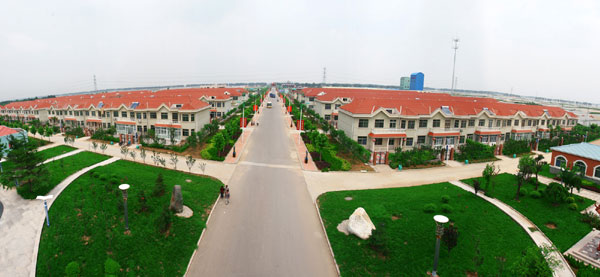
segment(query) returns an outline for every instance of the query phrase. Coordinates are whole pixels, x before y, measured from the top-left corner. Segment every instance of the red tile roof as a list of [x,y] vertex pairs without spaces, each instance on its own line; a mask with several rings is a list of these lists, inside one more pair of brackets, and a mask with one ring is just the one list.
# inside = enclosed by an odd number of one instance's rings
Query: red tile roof
[[4,126],[0,126],[0,137],[11,135],[19,132],[17,130]]

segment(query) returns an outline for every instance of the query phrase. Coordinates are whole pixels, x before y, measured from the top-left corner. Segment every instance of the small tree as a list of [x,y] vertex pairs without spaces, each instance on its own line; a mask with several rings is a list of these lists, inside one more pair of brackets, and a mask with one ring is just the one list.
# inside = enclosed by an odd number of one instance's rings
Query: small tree
[[492,185],[493,179],[494,177],[499,174],[500,170],[500,167],[495,165],[494,163],[490,163],[492,164],[487,164],[482,174],[482,176],[486,183],[485,187],[486,191],[488,191],[490,186],[491,183]]
[[133,150],[129,152],[130,155],[133,161],[137,160],[136,159],[137,153]]
[[169,134],[170,144],[173,145],[175,144],[175,141],[176,129],[172,127],[169,127],[168,132]]
[[175,170],[177,169],[178,156],[174,154],[170,154],[170,162]]
[[569,190],[571,195],[573,194],[573,189],[575,188],[579,191],[580,191],[582,183],[582,179],[580,175],[581,174],[577,168],[573,167],[572,169],[568,169],[562,168],[560,174],[561,181],[563,182],[565,187]]
[[92,148],[94,151],[95,153],[98,147],[98,143],[94,141],[92,143]]
[[103,154],[104,154],[107,148],[107,144],[106,143],[102,143],[100,146],[100,148]]
[[35,126],[32,126],[30,129],[30,131],[35,138],[35,136],[38,130]]
[[138,211],[141,212],[145,212],[149,211],[149,206],[147,203],[147,198],[144,191],[143,190],[139,193],[138,197],[139,207]]
[[457,244],[458,240],[458,236],[459,234],[457,229],[454,225],[454,222],[451,222],[448,226],[444,227],[444,230],[442,238],[448,249],[448,254]]
[[160,215],[159,216],[156,220],[156,225],[159,232],[163,234],[167,232],[169,229],[171,225],[172,221],[172,211],[168,208],[164,208]]
[[481,189],[481,188],[480,184],[478,180],[474,180],[473,183],[473,185],[475,193],[476,195]]
[[538,190],[539,183],[538,176],[543,167],[546,163],[544,160],[544,156],[540,154],[534,159],[533,171],[535,174],[536,183],[535,184],[535,190]]
[[186,159],[186,165],[188,166],[189,170],[190,174],[191,173],[191,169],[194,165],[196,161],[196,159],[194,159],[190,154]]
[[152,156],[151,157],[153,161],[153,162],[157,167],[158,163],[158,160],[159,156],[158,156],[156,151],[153,150],[152,152]]
[[124,145],[120,147],[120,151],[123,156],[123,159],[125,159],[129,151],[128,147],[125,145]]
[[328,138],[327,136],[323,134],[319,134],[318,136],[315,136],[315,141],[312,141],[312,143],[320,154],[319,160],[322,161],[323,152],[328,142]]
[[568,192],[566,188],[559,183],[555,182],[551,182],[548,186],[545,191],[544,195],[549,199],[555,204],[559,203],[558,202],[563,200],[568,194]]
[[214,145],[220,155],[221,153],[224,149],[225,144],[225,140],[222,133],[217,133],[213,138]]
[[164,158],[159,156],[157,160],[159,164],[163,167],[166,167],[166,159]]
[[204,162],[203,162],[199,164],[199,167],[202,172],[203,175],[205,173],[206,165],[208,165]]
[[143,163],[145,163],[146,155],[147,157],[146,150],[143,148],[141,148],[140,151],[140,156],[143,160]]
[[517,190],[515,198],[518,202],[519,201],[520,191],[521,187],[525,181],[527,181],[532,173],[535,162],[534,161],[529,155],[526,155],[520,158],[518,168],[519,170],[516,177],[517,177]]
[[553,256],[549,254],[555,250],[552,248],[542,247],[544,248],[528,247],[522,254],[522,258],[514,262],[510,268],[511,276],[553,276],[553,268],[559,266],[559,261]]
[[159,173],[155,182],[155,186],[153,192],[153,196],[158,197],[164,195],[166,188],[163,178],[162,173]]

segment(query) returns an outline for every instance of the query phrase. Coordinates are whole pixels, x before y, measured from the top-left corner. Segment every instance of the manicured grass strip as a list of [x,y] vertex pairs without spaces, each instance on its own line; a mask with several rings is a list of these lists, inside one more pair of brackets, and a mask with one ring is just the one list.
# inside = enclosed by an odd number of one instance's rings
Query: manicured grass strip
[[[210,209],[217,196],[221,182],[213,179],[121,160],[105,166],[97,168],[77,179],[61,193],[50,209],[51,226],[43,228],[37,263],[37,276],[54,276],[63,272],[70,261],[77,261],[81,266],[81,276],[104,276],[104,261],[109,257],[117,261],[121,266],[124,272],[129,271],[128,276],[183,276],[187,266],[206,221]],[[192,209],[195,214],[189,219],[172,216],[172,224],[167,235],[159,233],[155,223],[163,209],[169,206],[172,188],[176,184],[181,184],[184,204]],[[131,234],[125,236],[122,202],[122,194],[117,186],[123,182],[131,185],[128,194],[129,223]],[[159,197],[151,196],[158,173],[163,173],[167,193]],[[143,190],[150,210],[146,212],[140,211],[140,194]]]
[[45,182],[35,185],[32,192],[25,190],[19,192],[22,197],[28,199],[32,199],[39,195],[45,195],[51,191],[52,189],[66,178],[76,172],[82,169],[110,158],[109,156],[102,155],[85,151],[74,155],[50,162],[45,165],[48,172],[48,177]]
[[[476,271],[473,260],[477,239],[481,253],[484,258],[483,263],[478,270],[479,276],[495,276],[499,269],[498,257],[506,258],[505,269],[520,256],[522,251],[534,244],[525,231],[508,216],[494,206],[473,194],[447,183],[442,183],[415,187],[352,191],[329,192],[319,197],[320,211],[342,276],[426,276],[426,271],[431,271],[435,246],[435,225],[433,214],[446,214],[459,230],[458,245],[449,253],[443,242],[440,250],[439,275],[444,276],[466,276],[467,271]],[[370,241],[364,241],[353,235],[347,236],[336,229],[337,225],[349,216],[357,207],[363,207],[377,227],[381,228],[379,224],[385,224],[385,243],[390,254],[384,258],[368,246]],[[449,204],[455,209],[450,213],[443,213],[440,208],[442,195],[450,195]],[[423,212],[424,204],[433,203],[438,207],[434,213]],[[353,197],[351,201],[344,200],[346,196]]]
[[37,143],[39,147],[47,145],[51,143],[51,142],[37,138],[29,136],[28,135],[28,139],[29,141],[33,141],[37,142]]
[[[498,175],[494,180],[495,185],[492,195],[499,200],[512,207],[529,219],[558,247],[561,252],[565,251],[589,233],[592,229],[589,225],[581,221],[580,211],[593,204],[592,200],[575,196],[578,210],[568,210],[568,203],[553,204],[548,200],[543,198],[535,199],[528,195],[520,197],[520,201],[515,201],[515,196],[517,189],[516,185],[517,181],[515,175],[504,173]],[[526,183],[522,186],[521,190],[525,189],[528,193],[535,189],[533,184]],[[471,186],[476,178],[461,180]],[[547,226],[546,224],[554,224],[557,228]],[[540,184],[540,189],[545,188],[545,184]],[[480,184],[485,184],[481,179]]]
[[72,151],[78,149],[73,147],[65,145],[59,145],[54,147],[43,150],[38,152],[43,158],[45,160],[64,154]]

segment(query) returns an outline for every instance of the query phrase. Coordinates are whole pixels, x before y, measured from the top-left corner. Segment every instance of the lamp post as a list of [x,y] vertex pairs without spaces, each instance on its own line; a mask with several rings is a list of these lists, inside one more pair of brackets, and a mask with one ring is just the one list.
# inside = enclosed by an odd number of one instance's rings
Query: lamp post
[[443,225],[449,221],[449,220],[446,216],[440,215],[436,215],[433,217],[436,223],[436,239],[435,252],[432,276],[438,276],[437,273],[437,269],[439,256],[440,240],[443,234]]
[[129,230],[128,219],[127,199],[127,189],[131,188],[129,184],[122,184],[120,185],[119,186],[120,191],[121,190],[123,194],[124,204],[124,208],[125,224],[125,228],[127,232]]
[[39,200],[43,200],[44,202],[44,207],[45,211],[46,221],[48,227],[50,226],[48,213],[47,200],[53,198],[53,195],[49,195],[47,196],[37,196],[36,199]]

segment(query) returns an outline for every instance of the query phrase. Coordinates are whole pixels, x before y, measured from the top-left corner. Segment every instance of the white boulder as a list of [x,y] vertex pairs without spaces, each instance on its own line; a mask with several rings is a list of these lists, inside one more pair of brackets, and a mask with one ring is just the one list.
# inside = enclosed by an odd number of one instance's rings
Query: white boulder
[[358,207],[352,214],[349,219],[341,222],[337,227],[338,231],[345,233],[346,235],[353,234],[360,238],[364,240],[368,239],[371,235],[373,230],[377,229],[376,228],[368,215],[362,207]]

